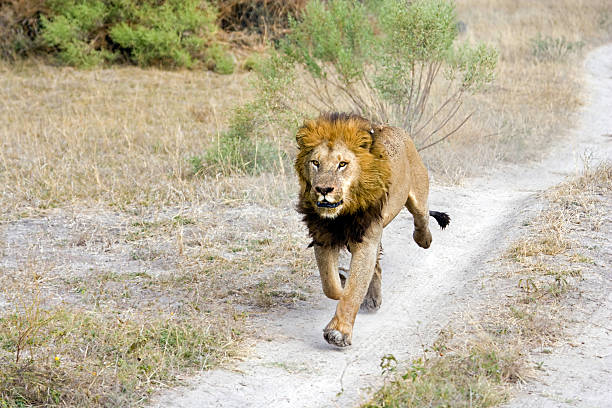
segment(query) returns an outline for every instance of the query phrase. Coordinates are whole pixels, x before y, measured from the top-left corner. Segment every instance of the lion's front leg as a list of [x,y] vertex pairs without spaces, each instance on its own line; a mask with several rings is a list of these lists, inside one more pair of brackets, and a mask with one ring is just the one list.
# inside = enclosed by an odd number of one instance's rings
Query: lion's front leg
[[339,300],[343,291],[342,285],[338,270],[338,266],[339,248],[319,246],[318,244],[314,246],[315,256],[320,274],[323,290],[326,296],[332,299]]
[[369,287],[375,269],[380,241],[382,234],[382,224],[373,224],[361,243],[350,243],[352,256],[350,266],[350,273],[342,294],[338,303],[335,315],[324,330],[324,337],[328,343],[341,347],[349,346],[352,342],[352,331],[356,315]]
[[376,263],[374,273],[373,275],[363,302],[361,303],[360,310],[366,312],[372,312],[377,311],[380,307],[382,303],[382,269],[380,265],[380,257],[382,249],[379,249]]

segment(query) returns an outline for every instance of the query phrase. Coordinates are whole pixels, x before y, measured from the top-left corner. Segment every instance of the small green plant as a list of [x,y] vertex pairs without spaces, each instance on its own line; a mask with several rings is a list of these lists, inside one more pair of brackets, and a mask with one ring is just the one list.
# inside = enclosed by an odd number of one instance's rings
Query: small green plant
[[235,67],[235,63],[232,57],[224,48],[217,44],[216,44],[208,48],[207,53],[207,64],[210,69],[220,74],[230,74],[234,72]]
[[395,371],[397,367],[397,359],[391,354],[385,354],[381,359],[380,365],[382,373],[382,375],[386,375],[390,373]]
[[[24,304],[13,314],[0,318],[0,348],[10,352],[14,353],[14,360],[15,364],[19,364],[26,349],[30,348],[30,360],[35,353],[32,349],[38,342],[37,336],[39,332],[44,330],[57,316],[43,307],[40,292],[37,290],[28,301],[30,302]],[[1,330],[5,328],[11,328],[8,330]]]
[[536,61],[540,62],[545,61],[558,61],[565,60],[573,54],[580,54],[584,46],[584,41],[577,41],[573,42],[566,39],[565,37],[555,38],[548,36],[542,36],[540,32],[538,35],[530,40],[530,44],[531,52]]
[[458,406],[487,407],[498,405],[507,398],[507,394],[503,386],[502,382],[509,373],[513,355],[501,355],[490,349],[474,345],[460,351],[442,356],[423,357],[414,359],[406,372],[387,381],[386,385],[379,390],[368,403],[364,404],[361,408],[388,407],[454,407]]
[[[287,155],[280,146],[275,144],[271,138],[265,137],[264,128],[261,123],[270,112],[262,112],[262,104],[256,104],[252,103],[239,107],[235,110],[228,130],[220,134],[211,147],[205,152],[204,161],[207,166],[208,172],[220,172],[225,175],[232,174],[255,174],[276,169],[283,169],[287,160]],[[194,171],[199,164],[196,174],[205,171],[201,160],[192,158],[191,161]]]

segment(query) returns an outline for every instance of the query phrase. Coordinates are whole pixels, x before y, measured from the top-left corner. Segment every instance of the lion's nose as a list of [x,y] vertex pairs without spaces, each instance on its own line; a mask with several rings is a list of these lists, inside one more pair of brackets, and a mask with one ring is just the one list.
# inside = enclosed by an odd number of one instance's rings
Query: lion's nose
[[331,193],[334,189],[334,187],[325,187],[315,186],[315,189],[316,191],[324,196],[329,193]]

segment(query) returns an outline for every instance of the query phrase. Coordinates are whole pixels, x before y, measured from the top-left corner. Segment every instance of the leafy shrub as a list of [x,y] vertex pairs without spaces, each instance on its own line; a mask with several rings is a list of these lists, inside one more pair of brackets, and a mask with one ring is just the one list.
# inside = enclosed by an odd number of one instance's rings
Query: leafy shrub
[[107,12],[105,4],[98,0],[91,0],[83,2],[77,2],[73,0],[63,1],[50,1],[50,8],[58,14],[50,20],[46,16],[41,17],[42,30],[41,37],[44,44],[57,49],[58,60],[64,64],[82,67],[90,67],[98,65],[105,60],[112,60],[116,55],[92,43],[96,38],[91,36],[104,26]]
[[[237,173],[242,174],[256,174],[266,171],[275,170],[282,171],[287,167],[289,144],[285,136],[287,129],[295,129],[302,115],[292,109],[297,98],[291,91],[296,79],[295,71],[292,63],[278,54],[273,53],[268,59],[252,58],[249,64],[258,77],[253,83],[256,96],[255,100],[236,108],[233,113],[228,130],[221,135],[206,152],[203,159],[209,172],[220,172],[226,175]],[[195,160],[191,159],[192,167]]]
[[[372,0],[368,2],[356,2],[345,0],[314,0],[309,2],[298,20],[292,19],[290,23],[291,31],[278,47],[278,52],[257,67],[258,75],[256,86],[264,90],[256,103],[274,105],[279,116],[299,118],[302,114],[313,115],[320,111],[333,110],[352,111],[378,122],[402,127],[411,132],[421,149],[441,141],[452,134],[470,117],[456,118],[465,96],[477,91],[492,81],[497,59],[496,51],[482,44],[475,46],[464,44],[455,47],[457,24],[454,6],[451,2],[442,0]],[[303,81],[285,81],[297,71],[307,75]],[[277,116],[271,115],[267,126],[278,126]]]
[[572,54],[579,54],[584,46],[584,42],[580,41],[573,42],[568,40],[564,37],[559,38],[555,38],[548,36],[542,36],[540,32],[538,35],[530,40],[531,53],[536,60],[540,62],[545,61],[557,61],[566,59]]
[[143,66],[157,64],[174,65],[184,67],[189,67],[193,65],[193,57],[202,52],[216,30],[215,24],[216,14],[207,6],[201,8],[199,0],[167,0],[160,5],[154,3],[144,4],[131,10],[134,23],[130,24],[124,21],[114,26],[110,31],[110,38],[121,46],[126,52],[128,58],[139,65]]
[[208,48],[207,53],[207,64],[209,69],[221,74],[232,74],[235,68],[235,64],[234,60],[231,55],[226,52],[222,46],[216,44]]
[[212,61],[219,72],[228,73],[233,72],[233,62],[226,53],[214,40],[216,29],[216,12],[208,3],[200,0],[167,0],[163,1],[145,0],[49,0],[50,14],[41,18],[42,31],[41,38],[42,43],[55,53],[60,63],[82,67],[89,67],[121,59],[141,66],[158,65],[176,67],[192,67],[199,61],[207,62]]

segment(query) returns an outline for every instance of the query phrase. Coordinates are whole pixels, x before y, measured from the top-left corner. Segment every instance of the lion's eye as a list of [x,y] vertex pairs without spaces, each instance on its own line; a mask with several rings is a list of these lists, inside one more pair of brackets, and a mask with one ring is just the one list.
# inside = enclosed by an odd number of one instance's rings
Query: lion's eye
[[348,162],[342,161],[341,161],[338,166],[339,169],[342,168],[346,167],[348,164]]
[[316,160],[311,160],[311,164],[316,167],[319,167],[319,162]]

